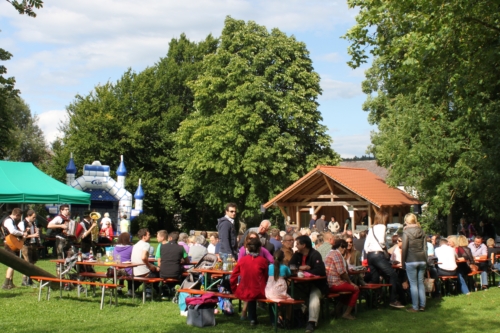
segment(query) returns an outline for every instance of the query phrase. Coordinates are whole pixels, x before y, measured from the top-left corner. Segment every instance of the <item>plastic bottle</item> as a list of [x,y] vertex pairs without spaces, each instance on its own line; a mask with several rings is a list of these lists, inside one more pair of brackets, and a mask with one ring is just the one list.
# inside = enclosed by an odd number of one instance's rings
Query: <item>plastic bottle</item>
[[223,264],[222,269],[223,271],[227,271],[228,269],[228,264],[227,257],[224,257],[223,260]]
[[92,247],[90,250],[89,256],[89,260],[94,260],[94,257]]
[[228,254],[227,259],[227,271],[232,271],[233,269],[233,262],[234,264],[233,258],[231,254]]
[[77,261],[80,262],[82,261],[82,253],[80,248],[78,251],[77,257]]

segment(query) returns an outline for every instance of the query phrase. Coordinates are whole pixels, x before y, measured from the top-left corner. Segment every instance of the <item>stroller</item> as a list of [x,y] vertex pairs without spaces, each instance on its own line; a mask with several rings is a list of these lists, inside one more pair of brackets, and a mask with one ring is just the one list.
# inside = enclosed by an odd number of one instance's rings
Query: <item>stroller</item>
[[[79,273],[84,272],[95,273],[93,266],[85,265],[77,265],[78,255],[74,254],[68,253],[69,254],[64,263],[62,268],[64,268],[60,274],[63,279],[72,280],[77,280],[79,276]],[[69,291],[74,289],[75,285],[71,284],[66,284],[63,289]],[[85,292],[85,288],[80,285],[80,292]],[[95,288],[96,287],[92,286],[93,292],[95,295]],[[93,281],[97,278],[87,278]]]
[[[202,289],[204,276],[203,273],[194,272],[193,270],[198,269],[213,269],[218,260],[217,255],[208,253],[202,257],[198,263],[187,271],[188,275],[183,281],[180,286],[176,288],[176,292],[174,297],[172,301],[175,303],[179,303],[179,289]],[[214,283],[207,288],[208,289],[212,288],[214,284],[219,282]]]

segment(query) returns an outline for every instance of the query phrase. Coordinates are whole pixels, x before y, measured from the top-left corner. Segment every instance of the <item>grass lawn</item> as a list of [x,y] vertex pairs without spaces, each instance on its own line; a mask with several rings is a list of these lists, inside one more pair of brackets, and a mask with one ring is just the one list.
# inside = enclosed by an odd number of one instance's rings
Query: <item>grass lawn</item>
[[[38,332],[79,332],[106,333],[115,332],[119,333],[134,332],[229,332],[233,333],[254,332],[272,332],[266,311],[259,310],[259,320],[261,324],[255,328],[250,328],[249,323],[240,321],[239,315],[228,317],[221,314],[216,315],[217,326],[213,327],[197,328],[185,325],[186,318],[179,315],[178,305],[165,301],[147,301],[145,305],[140,298],[134,301],[125,297],[118,299],[119,307],[106,305],[103,310],[99,310],[100,296],[77,298],[76,291],[64,292],[61,300],[58,291],[52,291],[50,302],[43,299],[38,303],[38,290],[21,286],[21,273],[15,272],[14,283],[19,287],[12,290],[0,290],[1,317],[0,324],[0,333],[15,332],[33,333]],[[426,312],[414,314],[401,310],[384,307],[378,309],[366,310],[364,306],[360,308],[355,321],[336,319],[321,320],[316,332],[396,332],[400,333],[421,332],[437,332],[441,333],[452,332],[495,332],[499,331],[496,315],[498,311],[497,300],[500,296],[500,288],[492,287],[489,291],[474,292],[469,296],[449,296],[440,301],[428,300]],[[47,260],[41,260],[37,265],[50,272],[55,273],[55,265]],[[1,283],[3,283],[6,267],[0,264]],[[303,328],[292,332],[304,332]]]

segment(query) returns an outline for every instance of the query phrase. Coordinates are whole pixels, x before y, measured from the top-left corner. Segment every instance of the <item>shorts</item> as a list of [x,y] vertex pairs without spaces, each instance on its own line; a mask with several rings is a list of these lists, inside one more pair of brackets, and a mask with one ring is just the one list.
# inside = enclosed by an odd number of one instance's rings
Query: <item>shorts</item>
[[23,258],[28,262],[32,264],[34,264],[38,261],[39,257],[38,254],[38,250],[37,245],[33,244],[34,245],[24,245],[21,251],[22,251]]

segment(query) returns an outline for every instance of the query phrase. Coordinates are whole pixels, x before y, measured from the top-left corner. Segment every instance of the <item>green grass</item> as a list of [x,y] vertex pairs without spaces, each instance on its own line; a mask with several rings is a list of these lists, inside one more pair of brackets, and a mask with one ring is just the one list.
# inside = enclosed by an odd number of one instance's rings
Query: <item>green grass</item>
[[[33,333],[38,332],[89,332],[93,333],[160,332],[228,332],[235,333],[254,332],[273,332],[268,322],[267,311],[259,310],[259,320],[262,324],[253,329],[249,328],[249,323],[240,321],[238,315],[228,317],[221,314],[216,315],[217,326],[202,328],[189,327],[185,324],[186,318],[180,316],[178,306],[172,302],[162,301],[147,302],[143,305],[141,299],[118,298],[119,307],[106,305],[103,310],[99,310],[99,296],[77,298],[76,291],[64,292],[61,300],[58,291],[52,291],[50,301],[43,300],[38,302],[38,289],[21,287],[21,273],[15,272],[14,283],[19,287],[8,291],[0,289],[1,318],[0,323],[0,333],[15,332]],[[454,296],[446,297],[441,301],[428,300],[426,312],[414,314],[401,310],[384,307],[377,309],[367,310],[362,305],[357,315],[358,320],[352,321],[338,319],[320,320],[317,332],[405,332],[437,332],[441,333],[454,332],[498,332],[497,300],[500,296],[500,288],[492,287],[491,290],[473,293],[469,296]],[[50,272],[55,273],[55,265],[47,260],[41,260],[37,265]],[[5,266],[0,264],[0,271],[2,284],[5,274]],[[303,328],[292,332],[304,332]]]

